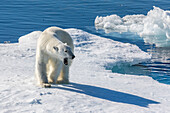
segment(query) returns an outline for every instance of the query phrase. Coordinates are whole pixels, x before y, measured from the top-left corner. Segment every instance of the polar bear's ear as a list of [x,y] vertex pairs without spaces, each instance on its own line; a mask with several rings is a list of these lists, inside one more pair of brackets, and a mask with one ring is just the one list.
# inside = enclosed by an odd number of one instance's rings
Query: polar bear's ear
[[55,49],[57,52],[59,49],[59,48],[55,46],[52,48]]

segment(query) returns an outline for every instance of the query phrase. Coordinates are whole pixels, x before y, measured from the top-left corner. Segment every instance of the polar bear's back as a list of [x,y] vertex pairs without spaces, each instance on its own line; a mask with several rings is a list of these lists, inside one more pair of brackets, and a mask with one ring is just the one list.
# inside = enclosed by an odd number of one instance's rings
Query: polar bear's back
[[51,27],[47,28],[44,32],[48,33],[52,33],[53,36],[59,40],[64,43],[67,43],[73,50],[73,41],[71,37],[65,30],[58,27]]

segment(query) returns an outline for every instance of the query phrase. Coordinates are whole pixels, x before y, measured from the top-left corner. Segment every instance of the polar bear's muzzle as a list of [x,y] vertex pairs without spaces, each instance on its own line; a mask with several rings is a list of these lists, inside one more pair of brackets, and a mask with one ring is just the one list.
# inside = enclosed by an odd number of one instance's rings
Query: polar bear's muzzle
[[67,65],[68,65],[68,58],[64,58],[64,64]]
[[76,58],[74,57],[76,56],[72,55],[72,59]]
[[63,63],[66,65],[68,65],[68,59],[72,59],[72,60],[76,57],[74,55],[70,58],[64,58]]

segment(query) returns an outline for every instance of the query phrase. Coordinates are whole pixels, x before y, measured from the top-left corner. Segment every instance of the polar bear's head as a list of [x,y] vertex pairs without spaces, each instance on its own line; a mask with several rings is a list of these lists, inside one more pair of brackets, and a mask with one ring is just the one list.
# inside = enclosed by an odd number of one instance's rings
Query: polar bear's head
[[73,53],[71,48],[69,48],[71,47],[66,44],[60,44],[56,46],[53,46],[53,48],[55,52],[60,59],[62,59],[63,63],[66,65],[68,65],[68,59],[69,59],[73,60],[75,57],[75,55]]

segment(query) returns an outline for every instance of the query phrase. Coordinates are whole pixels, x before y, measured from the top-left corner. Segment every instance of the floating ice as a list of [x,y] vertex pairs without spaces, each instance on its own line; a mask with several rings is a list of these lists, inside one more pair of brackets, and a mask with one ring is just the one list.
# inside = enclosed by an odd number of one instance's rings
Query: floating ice
[[[73,37],[75,46],[75,53],[76,57],[71,67],[70,72],[70,77],[71,85],[53,85],[53,89],[49,88],[46,89],[37,87],[34,83],[34,69],[36,45],[36,41],[41,33],[37,31],[27,35],[19,39],[19,43],[13,44],[0,44],[0,69],[1,75],[0,84],[0,110],[2,113],[9,112],[19,112],[26,112],[31,113],[36,112],[40,113],[44,112],[51,113],[56,113],[61,112],[66,113],[71,111],[74,112],[108,112],[120,112],[118,113],[127,112],[125,113],[133,112],[137,112],[137,113],[142,111],[146,113],[150,111],[155,112],[160,112],[168,113],[170,110],[169,106],[170,104],[170,85],[161,84],[148,77],[144,76],[131,76],[120,74],[112,73],[102,66],[109,63],[118,64],[125,62],[136,63],[145,61],[151,56],[146,53],[142,51],[135,45],[118,42],[108,39],[104,38],[85,32],[81,30],[73,29],[65,29]],[[20,56],[24,53],[25,57]],[[31,47],[33,49],[26,49]]]
[[141,14],[142,15],[127,15],[122,18],[117,15],[112,15],[104,17],[101,17],[97,16],[95,20],[95,25],[96,29],[104,29],[106,33],[111,32],[109,31],[116,32],[132,32],[136,33],[141,37],[144,39],[145,43],[155,44],[158,47],[169,47],[170,45],[170,11],[165,11],[161,9],[158,7],[153,6],[153,10],[150,10],[147,14],[146,16]]

